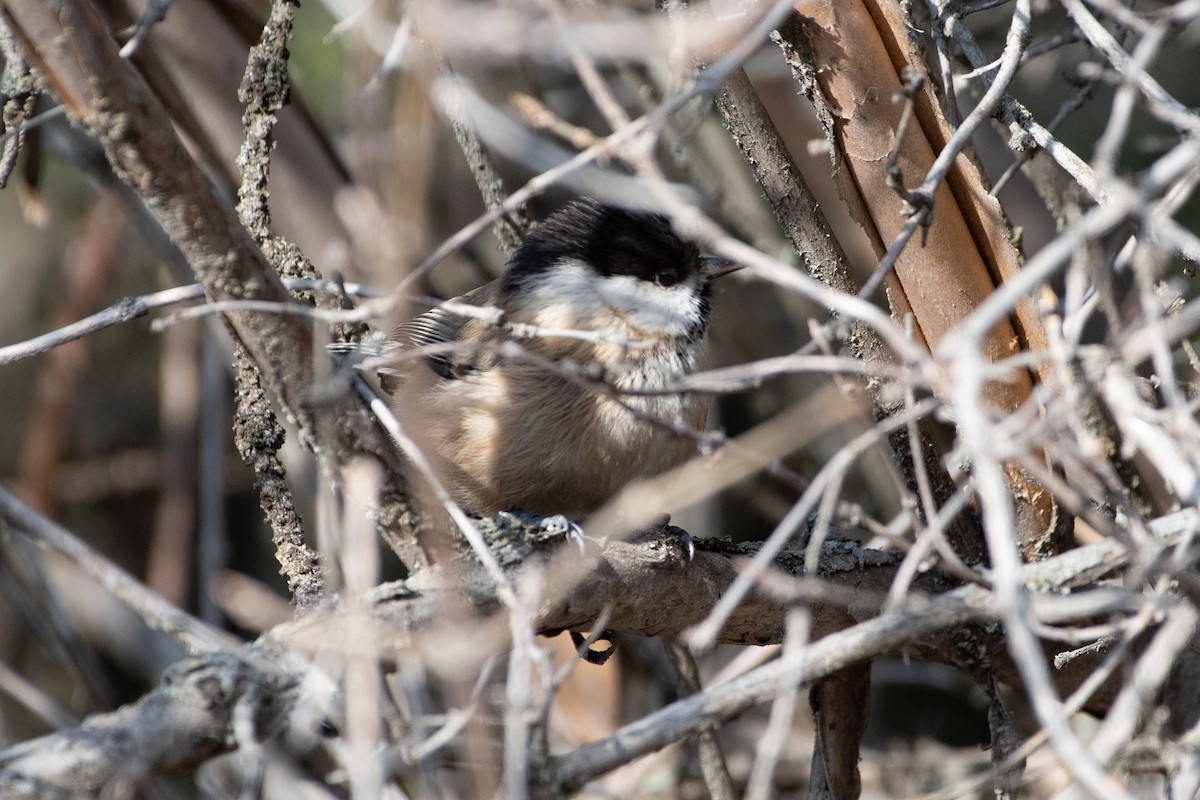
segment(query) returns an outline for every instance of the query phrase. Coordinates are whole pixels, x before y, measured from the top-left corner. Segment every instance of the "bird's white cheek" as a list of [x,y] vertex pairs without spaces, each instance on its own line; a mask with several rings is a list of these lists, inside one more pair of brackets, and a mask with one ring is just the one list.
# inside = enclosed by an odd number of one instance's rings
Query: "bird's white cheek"
[[700,320],[701,310],[694,277],[672,287],[663,287],[629,276],[612,276],[599,282],[597,290],[606,305],[624,316],[636,326],[651,333],[679,336],[688,333]]
[[664,287],[626,275],[604,277],[578,261],[564,261],[531,286],[525,301],[533,323],[546,328],[568,328],[605,331],[615,322],[614,316],[650,335],[682,336],[690,333],[701,320],[702,310],[697,286],[698,276],[692,276],[676,286]]

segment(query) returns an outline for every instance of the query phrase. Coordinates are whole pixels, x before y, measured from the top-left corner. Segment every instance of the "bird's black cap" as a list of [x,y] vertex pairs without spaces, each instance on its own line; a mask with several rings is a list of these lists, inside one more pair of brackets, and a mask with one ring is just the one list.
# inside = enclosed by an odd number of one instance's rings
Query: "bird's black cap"
[[677,237],[666,215],[602,203],[591,198],[574,201],[546,219],[529,233],[512,259],[502,279],[502,291],[510,291],[564,259],[575,259],[585,263],[602,275],[629,275],[662,285],[672,285],[687,278],[690,274],[704,272],[698,247]]

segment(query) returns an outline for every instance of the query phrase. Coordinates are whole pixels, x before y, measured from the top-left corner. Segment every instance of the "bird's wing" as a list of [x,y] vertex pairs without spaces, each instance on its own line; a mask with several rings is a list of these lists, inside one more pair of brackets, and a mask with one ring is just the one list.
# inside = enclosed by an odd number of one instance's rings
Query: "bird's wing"
[[[444,379],[454,380],[491,367],[497,360],[494,352],[487,344],[496,342],[496,337],[486,322],[439,306],[396,326],[386,344],[386,350],[399,356],[406,350],[428,349],[422,359],[427,366]],[[380,370],[381,378],[389,391],[393,392],[408,371],[402,357],[395,367]],[[459,304],[486,305],[477,289],[453,300]]]
[[[401,351],[427,348],[431,351],[424,356],[425,363],[443,378],[452,379],[462,376],[456,374],[456,351],[448,346],[457,342],[465,326],[471,321],[469,317],[447,311],[442,308],[435,308],[395,327],[387,342],[398,355]],[[392,370],[393,374],[402,374],[403,370]]]

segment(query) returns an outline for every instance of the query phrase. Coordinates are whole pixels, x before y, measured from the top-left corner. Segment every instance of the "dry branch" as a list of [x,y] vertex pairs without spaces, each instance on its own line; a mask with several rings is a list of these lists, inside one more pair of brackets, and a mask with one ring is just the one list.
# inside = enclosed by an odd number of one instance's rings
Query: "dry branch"
[[265,651],[217,652],[179,662],[165,675],[160,685],[140,700],[114,712],[92,716],[80,726],[26,742],[0,753],[0,794],[11,800],[40,800],[96,796],[133,787],[146,780],[196,767],[208,758],[236,746],[239,736],[260,736],[275,730],[296,702],[299,675],[281,668]]
[[[717,99],[717,106],[735,143],[743,153],[785,233],[810,274],[832,289],[845,294],[858,294],[862,287],[817,201],[745,73],[739,69],[732,74]],[[935,444],[925,419],[891,435],[892,456],[915,496],[920,494],[918,474],[922,468],[929,477],[932,499],[941,507],[957,489],[942,463],[942,454]],[[895,359],[878,334],[865,324],[852,321],[848,342],[851,352],[860,361],[873,366],[891,364]],[[960,514],[948,524],[948,540],[965,561],[975,564],[983,559],[982,537],[977,521],[967,514]],[[902,398],[893,381],[872,377],[864,382],[877,415],[883,417],[903,412]],[[912,311],[893,273],[886,274],[894,316],[901,319]],[[935,513],[931,502],[923,510],[928,517]],[[797,32],[795,24],[782,26],[782,30]],[[821,116],[826,125],[832,126],[832,117]],[[850,391],[849,381],[842,381],[843,391]]]
[[[140,77],[123,59],[92,4],[33,0],[3,0],[17,38],[72,119],[84,125],[99,141],[117,177],[135,191],[187,260],[211,301],[262,300],[285,304],[291,300],[274,269],[181,142],[164,110]],[[390,475],[399,475],[398,455],[356,396],[347,393],[324,411],[337,422],[322,430],[332,431],[332,443],[316,432],[305,397],[314,381],[312,338],[308,325],[299,316],[239,310],[225,315],[232,332],[251,356],[266,386],[280,399],[288,415],[298,420],[318,455],[331,446],[340,463],[356,452],[384,463]],[[402,510],[387,516],[398,521],[406,517]]]
[[[185,256],[212,300],[262,299],[286,302],[287,295],[269,264],[184,148],[161,106],[135,72],[121,58],[102,21],[91,4],[24,2],[4,2],[19,41],[72,118],[85,126],[101,144],[117,176],[143,198],[163,228]],[[299,393],[309,382],[309,331],[298,321],[285,316],[241,314],[230,316],[232,326],[294,409],[301,407]]]
[[[244,109],[236,94],[246,63],[246,53],[262,33],[263,22],[254,8],[234,3],[171,3],[169,12],[138,45],[130,60],[186,139],[193,156],[230,196],[237,188],[235,161],[242,143],[241,119]],[[304,98],[293,91],[281,116],[272,154],[272,219],[276,232],[297,243],[306,253],[323,254],[350,238],[342,218],[330,209],[328,200],[353,184],[321,127],[306,106]],[[146,4],[133,0],[101,4],[112,30],[122,30],[142,13]],[[349,264],[346,271],[350,277],[363,277],[360,265]]]
[[[810,683],[864,659],[900,651],[953,664],[960,658],[959,629],[967,623],[996,620],[996,599],[983,587],[969,586],[937,594],[913,594],[898,608],[871,619],[895,572],[895,556],[844,542],[829,542],[823,555],[821,581],[774,582],[747,599],[722,632],[721,641],[739,644],[780,642],[789,604],[810,605],[815,641],[797,658],[772,662],[732,681],[689,696],[622,729],[612,737],[555,758],[548,780],[563,791],[641,755],[772,699],[783,686]],[[253,645],[181,662],[154,692],[117,712],[92,718],[81,726],[24,743],[0,754],[0,793],[21,798],[56,788],[92,792],[114,780],[135,781],[189,765],[239,744],[247,735],[267,736],[277,732],[297,696],[296,687],[311,668],[296,653],[317,653],[346,619],[339,613],[314,612],[278,628]],[[676,635],[704,616],[755,546],[708,543],[690,563],[683,557],[676,534],[667,532],[640,542],[613,542],[589,559],[573,550],[557,555],[551,574],[568,565],[568,594],[541,605],[536,625],[544,632],[588,628],[603,612],[609,629],[643,635]],[[375,590],[369,628],[361,634],[380,644],[380,655],[399,656],[439,640],[442,627],[452,625],[461,639],[463,620],[447,619],[446,609],[460,606],[465,586],[476,613],[500,608],[486,572],[469,557],[457,568]],[[1048,624],[1094,615],[1100,608],[1127,609],[1141,596],[1137,588],[1059,600],[1072,586],[1088,586],[1128,565],[1135,554],[1117,541],[1108,541],[1025,567],[1022,580],[1037,593],[1039,618]],[[1183,651],[1163,690],[1175,726],[1184,729],[1200,717],[1200,698],[1188,689],[1200,670],[1200,656]],[[1200,523],[1200,515],[1188,510],[1155,523],[1156,546],[1164,553]],[[989,626],[986,645],[1003,680],[1020,682],[999,631]],[[1090,673],[1090,662],[1082,660],[1055,675],[1064,694],[1080,685]],[[789,549],[774,562],[782,574],[803,574],[803,552]],[[1104,713],[1118,688],[1111,685],[1096,690],[1087,707]],[[547,565],[540,556],[506,565],[514,580],[524,570],[542,571]],[[922,585],[935,593],[940,581],[930,575]],[[847,628],[847,613],[862,621]]]
[[[881,259],[888,299],[897,320],[912,312],[918,341],[933,349],[1003,282],[1018,274],[1017,256],[997,202],[989,196],[981,172],[962,151],[968,129],[950,133],[909,33],[909,26],[892,3],[814,3],[804,4],[805,17],[782,25],[776,35],[792,70],[820,112],[836,157],[835,169],[840,191]],[[1068,528],[1050,493],[1014,466],[1007,475],[1021,515],[1018,537],[1027,558],[1062,551]],[[1020,302],[1016,316],[998,320],[981,343],[981,356],[994,364],[1025,348],[1043,348],[1045,340],[1038,318]],[[987,384],[983,400],[1001,412],[1012,413],[1030,398],[1033,383],[1029,371],[1019,369]],[[919,246],[910,240],[918,224],[922,226]],[[916,111],[910,118],[904,115],[908,102]],[[918,190],[905,189],[920,180]]]

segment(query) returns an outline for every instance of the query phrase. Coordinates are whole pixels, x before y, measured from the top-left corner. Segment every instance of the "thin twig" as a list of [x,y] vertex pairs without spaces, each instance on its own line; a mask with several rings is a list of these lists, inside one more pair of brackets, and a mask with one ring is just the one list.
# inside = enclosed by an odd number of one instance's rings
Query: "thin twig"
[[0,487],[0,513],[7,521],[67,558],[85,573],[122,600],[145,620],[150,627],[168,633],[192,652],[200,653],[229,648],[236,643],[233,638],[170,605],[148,590],[131,575],[88,546],[68,531],[29,508],[5,488]]

